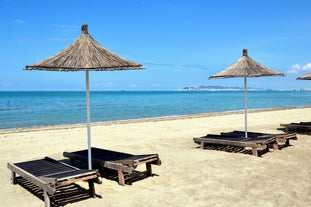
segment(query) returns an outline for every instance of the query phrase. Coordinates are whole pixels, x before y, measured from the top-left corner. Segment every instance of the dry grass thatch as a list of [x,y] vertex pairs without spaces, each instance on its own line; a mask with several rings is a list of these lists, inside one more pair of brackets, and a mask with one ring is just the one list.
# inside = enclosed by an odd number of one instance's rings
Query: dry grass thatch
[[309,73],[305,75],[297,78],[297,80],[311,80],[311,73]]
[[217,75],[210,76],[210,80],[212,78],[223,78],[242,77],[250,77],[271,76],[284,76],[284,74],[280,73],[279,73],[268,68],[255,61],[248,56],[247,51],[246,49],[243,49],[243,56],[240,58],[234,63],[228,67],[224,70],[216,74]]
[[142,65],[123,58],[112,52],[102,46],[91,37],[88,33],[88,25],[82,25],[82,33],[77,40],[76,40],[70,45],[55,55],[44,60],[29,66],[28,65],[23,69],[28,70],[43,70],[66,71],[93,70],[122,70],[143,69]]

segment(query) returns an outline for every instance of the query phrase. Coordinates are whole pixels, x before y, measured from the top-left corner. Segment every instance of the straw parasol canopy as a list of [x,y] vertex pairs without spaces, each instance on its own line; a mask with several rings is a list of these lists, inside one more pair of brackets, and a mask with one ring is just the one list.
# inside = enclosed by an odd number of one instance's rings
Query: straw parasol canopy
[[248,52],[247,49],[243,49],[243,56],[240,58],[234,63],[222,71],[218,73],[215,75],[209,77],[210,79],[215,78],[225,78],[244,77],[251,77],[272,76],[284,76],[284,74],[274,71],[255,61],[251,58],[248,56]]
[[311,73],[309,73],[305,75],[297,78],[297,80],[311,80]]
[[231,65],[222,71],[218,73],[215,75],[209,77],[209,79],[220,78],[228,78],[243,77],[244,79],[244,100],[245,120],[245,136],[247,139],[247,81],[246,77],[251,77],[272,76],[284,76],[284,74],[274,71],[255,61],[251,58],[248,55],[247,49],[243,49],[243,56]]
[[91,154],[91,140],[90,117],[90,106],[89,83],[89,71],[93,70],[98,71],[126,70],[143,69],[143,66],[141,65],[121,57],[115,54],[102,46],[91,37],[88,32],[88,25],[86,24],[81,27],[82,31],[81,35],[70,45],[53,56],[41,61],[34,64],[25,66],[24,70],[34,70],[57,71],[85,71],[86,75],[86,97],[87,119],[87,127],[88,149],[88,163],[89,169],[92,169]]
[[123,58],[115,54],[102,46],[91,37],[88,32],[88,25],[82,25],[82,32],[78,39],[73,42],[73,43],[61,51],[53,56],[29,66],[28,65],[23,69],[28,70],[36,70],[59,71],[84,71],[95,70],[97,71],[102,70],[124,70],[139,69],[143,69],[142,65]]

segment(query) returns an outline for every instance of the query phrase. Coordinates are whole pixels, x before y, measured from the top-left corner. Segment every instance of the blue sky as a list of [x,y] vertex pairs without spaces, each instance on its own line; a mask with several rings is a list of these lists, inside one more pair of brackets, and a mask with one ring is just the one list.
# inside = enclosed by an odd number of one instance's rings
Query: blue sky
[[299,88],[311,88],[311,81],[296,81],[297,77],[311,72],[311,0],[305,0],[198,0],[91,0],[87,1],[73,0],[0,0],[1,43],[0,68],[0,90],[4,91],[17,90],[85,90],[85,72],[23,71],[24,66],[35,63],[51,56],[72,43],[81,33],[81,24],[88,24],[90,35],[105,47],[121,56],[144,65],[145,70],[126,71],[90,72],[90,90],[173,90],[187,86],[213,85],[224,86],[243,86],[242,78],[208,80],[208,77],[222,70],[241,57],[243,48],[247,48],[250,57],[264,65],[272,69],[286,74],[286,77],[248,78],[249,87],[258,88],[280,88],[284,89]]

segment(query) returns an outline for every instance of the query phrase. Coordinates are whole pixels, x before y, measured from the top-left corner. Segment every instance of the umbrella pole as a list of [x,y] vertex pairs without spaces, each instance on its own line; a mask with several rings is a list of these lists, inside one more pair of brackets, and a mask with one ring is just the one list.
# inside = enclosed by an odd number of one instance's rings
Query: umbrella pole
[[89,72],[90,71],[86,70],[86,97],[87,115],[87,129],[88,147],[88,169],[91,170],[92,168],[91,150],[91,137],[90,120],[90,98],[89,81]]
[[247,127],[247,107],[248,109],[247,104],[247,80],[245,75],[244,80],[244,103],[245,119],[245,138],[249,137],[248,136]]

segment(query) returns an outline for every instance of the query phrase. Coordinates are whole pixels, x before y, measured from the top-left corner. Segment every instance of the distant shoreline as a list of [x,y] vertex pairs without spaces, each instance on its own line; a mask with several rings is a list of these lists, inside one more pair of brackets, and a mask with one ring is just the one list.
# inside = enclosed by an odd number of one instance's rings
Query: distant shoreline
[[[198,87],[186,87],[179,89],[176,90],[178,91],[244,91],[244,88],[240,87],[230,87],[212,86],[202,86]],[[256,88],[247,88],[247,91],[260,91],[258,92],[267,91],[304,91],[311,91],[311,88],[302,88],[284,89],[274,89]]]
[[[173,89],[161,90],[138,90],[126,89],[106,90],[92,90],[89,92],[164,92],[185,91],[242,91],[245,89],[241,87],[224,87],[218,86],[216,87],[209,87],[205,88],[195,87],[189,87]],[[282,89],[278,88],[272,89],[274,88],[247,88],[248,91],[299,91],[311,91],[311,88],[294,88]],[[9,92],[43,92],[41,93],[48,92],[80,92],[85,93],[85,91],[83,90],[24,90],[0,90],[0,94],[2,92],[8,93]]]
[[[94,122],[91,123],[91,127],[96,126],[105,126],[112,125],[127,124],[138,123],[151,122],[170,121],[186,119],[200,118],[207,117],[220,116],[232,114],[243,114],[245,110],[236,110],[234,111],[212,112],[193,114],[186,115],[166,116],[162,117],[144,118],[135,119],[119,120],[110,121]],[[70,129],[77,128],[86,127],[86,123],[78,123],[74,124],[68,124],[54,125],[38,126],[28,127],[16,128],[0,129],[0,134],[5,134],[25,132],[29,132],[47,130]],[[280,107],[276,108],[254,109],[248,109],[248,113],[253,113],[270,111],[274,111],[287,110],[296,109],[311,108],[311,106],[302,106],[300,107]]]

